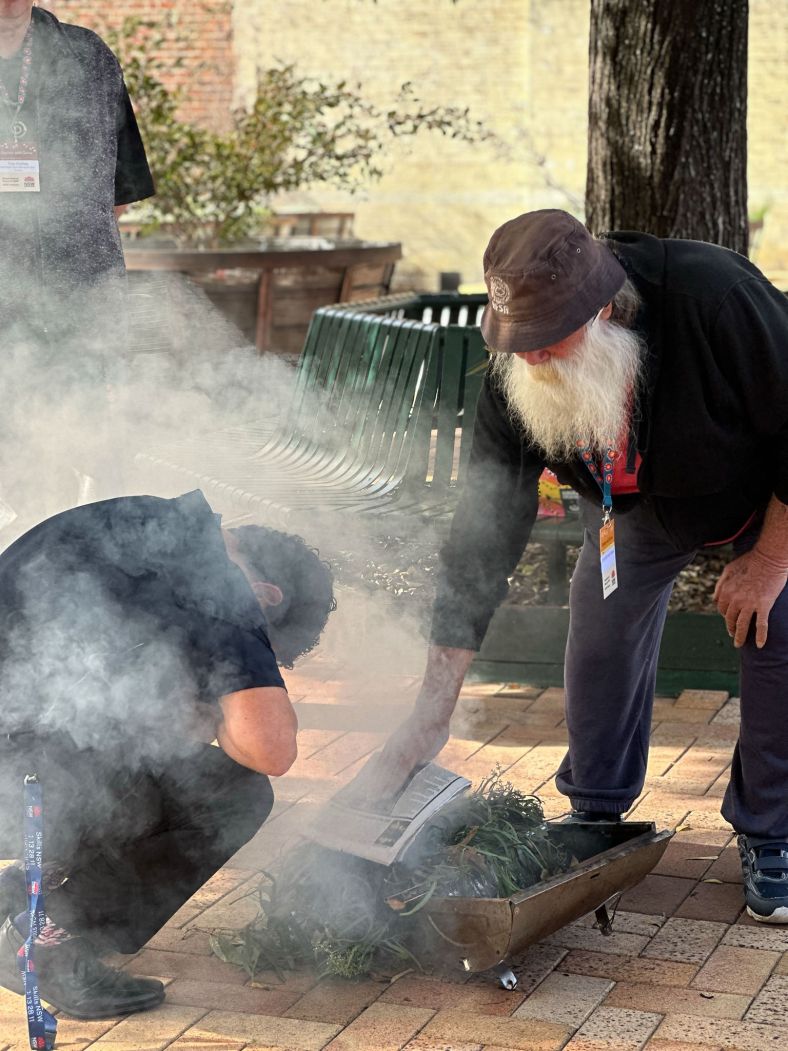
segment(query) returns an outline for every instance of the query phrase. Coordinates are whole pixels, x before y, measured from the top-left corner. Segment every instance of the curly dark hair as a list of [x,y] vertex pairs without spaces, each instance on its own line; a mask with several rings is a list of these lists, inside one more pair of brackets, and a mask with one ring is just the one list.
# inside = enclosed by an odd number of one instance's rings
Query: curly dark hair
[[333,575],[329,565],[320,559],[318,552],[308,547],[302,537],[257,525],[245,525],[230,529],[237,541],[241,555],[248,566],[259,579],[276,585],[283,592],[283,600],[279,605],[267,607],[265,611],[270,640],[278,662],[286,668],[291,668],[295,660],[312,650],[319,640],[330,612],[337,608],[333,593]]

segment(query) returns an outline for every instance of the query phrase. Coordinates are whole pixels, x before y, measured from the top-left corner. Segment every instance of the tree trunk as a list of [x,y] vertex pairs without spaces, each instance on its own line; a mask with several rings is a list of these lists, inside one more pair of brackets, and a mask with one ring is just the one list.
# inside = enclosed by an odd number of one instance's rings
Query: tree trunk
[[746,160],[747,44],[748,0],[591,0],[589,138],[586,202],[587,225],[594,232],[624,229],[645,231],[661,237],[693,238],[723,245],[746,255],[748,242]]

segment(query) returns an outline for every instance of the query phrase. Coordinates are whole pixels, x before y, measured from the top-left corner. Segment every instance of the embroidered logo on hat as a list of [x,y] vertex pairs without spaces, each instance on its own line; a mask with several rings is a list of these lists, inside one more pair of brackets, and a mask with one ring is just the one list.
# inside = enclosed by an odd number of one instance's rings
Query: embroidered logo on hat
[[490,304],[498,313],[507,314],[509,313],[508,303],[511,298],[511,289],[507,283],[498,275],[492,275],[489,280],[489,292]]

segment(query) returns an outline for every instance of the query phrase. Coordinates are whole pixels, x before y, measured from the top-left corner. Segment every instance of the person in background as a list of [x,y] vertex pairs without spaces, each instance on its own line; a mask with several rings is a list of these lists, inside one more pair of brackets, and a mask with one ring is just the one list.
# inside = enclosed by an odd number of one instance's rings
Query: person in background
[[[116,217],[127,205],[153,195],[154,185],[118,59],[93,31],[64,23],[28,0],[0,0],[0,244],[0,361],[2,365],[0,488],[6,507],[0,518],[25,513],[30,491],[23,483],[33,464],[47,486],[39,486],[40,507],[59,504],[55,490],[75,491],[74,470],[97,473],[103,439],[100,433],[74,443],[64,424],[54,424],[54,411],[71,400],[76,418],[94,417],[95,431],[108,427],[107,384],[116,379],[126,351],[125,267]],[[61,432],[42,435],[42,420]]]
[[[37,525],[0,555],[0,857],[18,858],[22,843],[22,786],[25,775],[37,774],[43,790],[46,925],[37,942],[36,959],[42,998],[76,1018],[111,1017],[153,1007],[165,998],[162,983],[105,966],[100,957],[108,951],[135,953],[256,832],[270,812],[274,796],[269,778],[284,775],[296,757],[296,719],[278,664],[288,667],[316,644],[334,604],[331,569],[298,537],[253,524],[226,531],[198,490],[172,500],[137,495],[75,507]],[[25,937],[26,898],[23,872],[12,864],[0,875],[0,985],[22,994],[16,955]]]
[[481,391],[467,478],[441,558],[426,676],[413,713],[357,777],[358,793],[394,793],[415,766],[437,755],[448,738],[450,720],[464,677],[527,542],[537,511],[537,481],[545,465],[580,494],[586,535],[570,587],[570,624],[565,663],[565,693],[569,748],[555,782],[583,820],[616,820],[633,806],[644,786],[659,647],[673,581],[703,546],[733,543],[733,555],[716,585],[715,600],[741,658],[741,728],[721,813],[739,834],[747,911],[757,921],[788,923],[788,724],[785,712],[788,680],[788,301],[747,258],[712,244],[621,231],[596,240],[575,218],[557,209],[523,213],[494,232],[483,260],[489,299],[480,327],[492,355]]

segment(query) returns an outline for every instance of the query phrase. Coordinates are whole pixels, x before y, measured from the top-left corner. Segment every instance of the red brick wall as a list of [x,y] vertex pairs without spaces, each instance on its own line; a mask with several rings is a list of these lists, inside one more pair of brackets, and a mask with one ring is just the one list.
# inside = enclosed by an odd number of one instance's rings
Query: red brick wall
[[[41,5],[51,11],[62,21],[86,26],[100,33],[105,26],[119,26],[128,15],[151,21],[159,21],[171,16],[177,17],[177,26],[167,28],[165,46],[160,57],[173,66],[164,79],[169,85],[185,87],[182,117],[221,128],[227,121],[232,99],[235,65],[232,36],[232,0],[113,0],[109,2],[90,0],[43,0]],[[183,66],[175,68],[174,63],[179,56]]]

